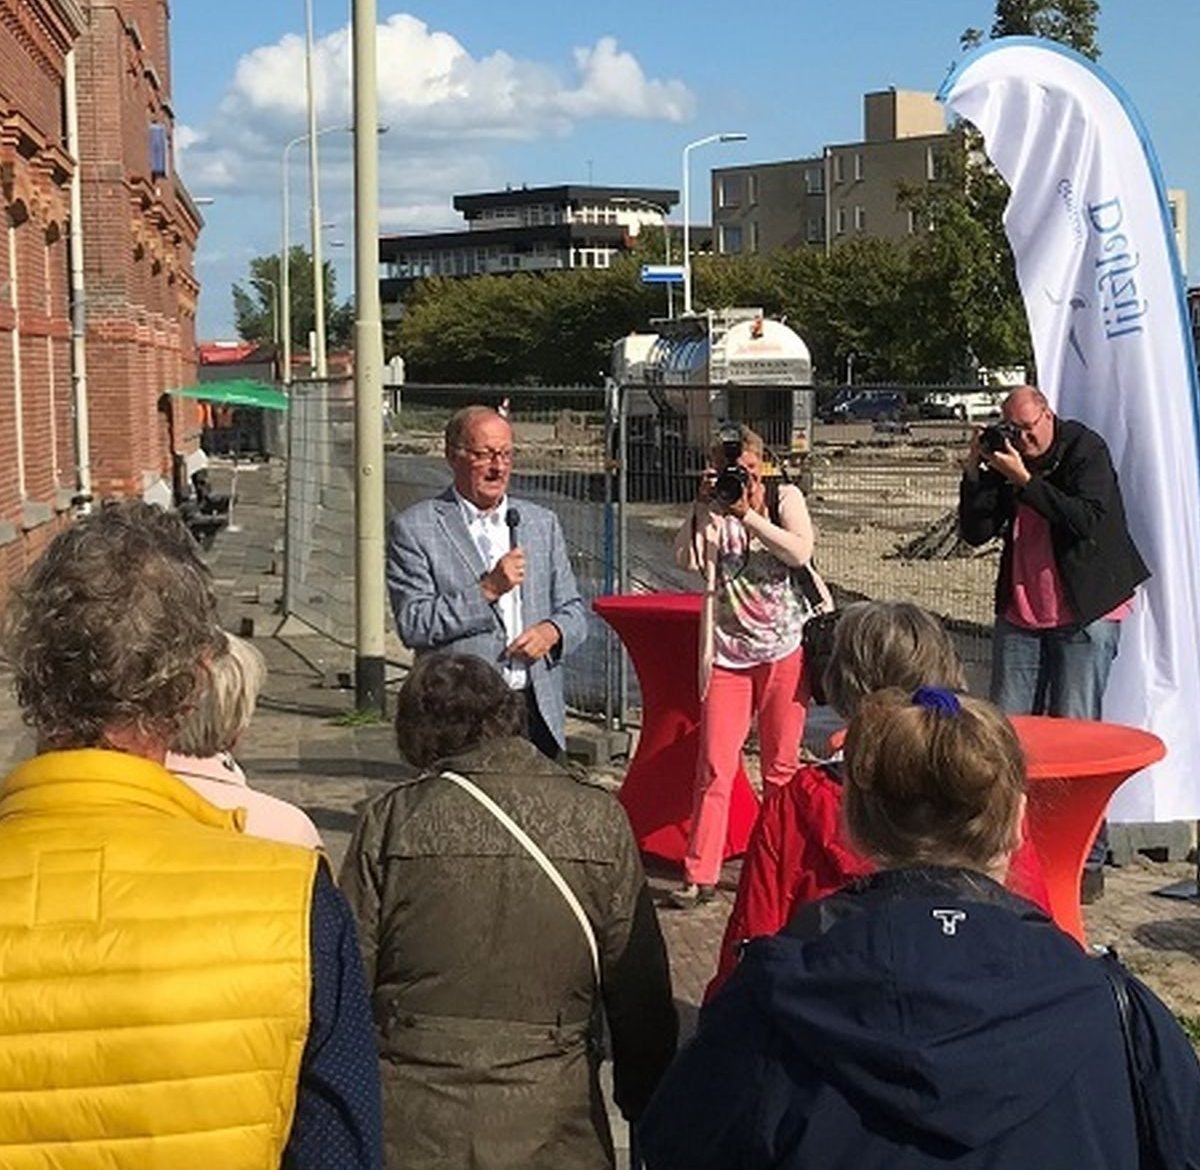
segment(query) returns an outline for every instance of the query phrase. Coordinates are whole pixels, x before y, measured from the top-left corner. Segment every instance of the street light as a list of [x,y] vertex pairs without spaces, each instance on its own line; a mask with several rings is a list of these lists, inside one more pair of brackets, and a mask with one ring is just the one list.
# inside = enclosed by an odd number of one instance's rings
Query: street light
[[690,260],[690,202],[689,155],[693,149],[714,143],[745,141],[749,136],[744,132],[728,132],[709,135],[689,143],[683,148],[682,181],[683,221],[684,315],[690,315],[692,311],[692,286]]
[[[281,185],[282,229],[280,318],[282,347],[282,380],[285,386],[290,386],[292,379],[292,359],[290,287],[290,211],[289,157],[292,148],[308,140],[311,136],[307,133],[295,137],[286,143],[282,151]],[[330,133],[353,131],[351,126],[324,127],[316,132],[318,136]],[[310,354],[310,372],[312,363]]]
[[[609,201],[615,204],[630,206],[640,206],[652,209],[662,215],[662,225],[664,233],[664,264],[669,266],[671,262],[670,235],[670,226],[668,222],[669,209],[666,205],[638,196],[615,196]],[[674,314],[673,303],[673,282],[667,281],[667,297],[668,319],[673,319]]]
[[[289,156],[292,148],[309,139],[309,134],[305,133],[294,138],[285,144],[282,154],[281,180],[282,232],[280,317],[282,348],[282,381],[286,387],[292,382],[291,357],[290,252],[290,213]],[[318,136],[338,132],[353,133],[354,125],[340,125],[321,128],[316,132]],[[377,126],[377,134],[387,133],[390,127],[384,122]],[[314,270],[314,295],[317,288]],[[310,354],[310,371],[312,366]]]
[[[314,43],[313,0],[305,0],[306,34],[305,71],[308,129],[310,204],[310,228],[313,271],[314,323],[316,357],[315,376],[323,380],[327,375],[323,263],[320,230],[319,170],[314,77]],[[313,368],[310,354],[310,371]]]

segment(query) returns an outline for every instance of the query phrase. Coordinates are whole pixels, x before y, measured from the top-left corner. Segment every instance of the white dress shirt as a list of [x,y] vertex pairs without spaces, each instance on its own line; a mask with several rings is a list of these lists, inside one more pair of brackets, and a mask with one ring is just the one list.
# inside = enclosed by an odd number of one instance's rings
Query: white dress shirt
[[[469,533],[480,553],[486,568],[489,572],[509,549],[511,538],[505,519],[508,508],[507,495],[493,508],[484,512],[456,491],[456,496]],[[495,604],[510,644],[522,631],[522,612],[520,588],[515,587],[499,597]],[[512,689],[523,690],[528,684],[528,672],[524,663],[507,659],[499,665],[503,678]]]

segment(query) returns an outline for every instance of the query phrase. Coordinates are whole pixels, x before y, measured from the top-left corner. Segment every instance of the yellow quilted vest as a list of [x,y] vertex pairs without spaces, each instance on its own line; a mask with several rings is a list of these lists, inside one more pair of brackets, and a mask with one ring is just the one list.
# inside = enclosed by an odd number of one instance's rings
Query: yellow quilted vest
[[208,804],[159,765],[123,753],[82,750],[42,754],[11,772],[0,789],[0,1168],[15,1170],[276,1170],[294,1115],[298,1073],[309,1022],[309,937],[311,892],[318,859],[315,852],[241,836],[242,810],[222,811]]

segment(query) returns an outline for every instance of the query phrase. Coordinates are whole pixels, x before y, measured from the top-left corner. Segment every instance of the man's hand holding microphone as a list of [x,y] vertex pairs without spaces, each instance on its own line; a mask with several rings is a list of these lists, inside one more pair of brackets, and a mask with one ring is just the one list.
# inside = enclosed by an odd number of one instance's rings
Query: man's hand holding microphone
[[[523,584],[526,571],[525,551],[517,543],[517,534],[520,518],[516,509],[510,509],[504,518],[510,537],[510,548],[480,580],[483,595],[489,603],[494,603],[507,593]],[[506,656],[532,662],[545,657],[561,641],[561,632],[553,622],[543,621],[522,631],[505,649]]]

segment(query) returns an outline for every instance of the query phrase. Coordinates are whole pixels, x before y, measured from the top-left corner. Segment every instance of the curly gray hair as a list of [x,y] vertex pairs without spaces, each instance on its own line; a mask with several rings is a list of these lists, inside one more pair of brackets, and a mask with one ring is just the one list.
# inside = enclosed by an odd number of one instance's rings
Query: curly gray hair
[[187,712],[207,660],[224,650],[225,640],[216,620],[216,602],[209,573],[189,532],[178,517],[136,500],[106,505],[60,533],[12,592],[5,614],[3,641],[14,672],[15,690],[25,721],[35,728],[43,750],[103,746],[110,730],[127,727],[147,739],[167,745]]

